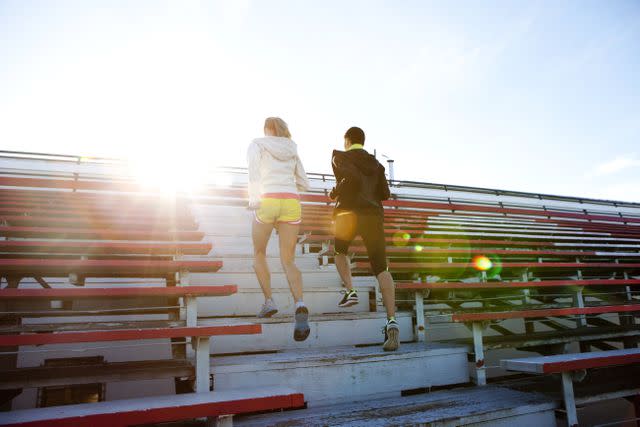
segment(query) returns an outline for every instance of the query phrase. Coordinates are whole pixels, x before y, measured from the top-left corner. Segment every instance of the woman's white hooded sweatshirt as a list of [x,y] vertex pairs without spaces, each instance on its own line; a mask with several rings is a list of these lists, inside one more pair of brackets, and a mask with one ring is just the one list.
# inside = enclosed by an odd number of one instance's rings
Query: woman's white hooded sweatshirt
[[254,139],[248,148],[247,157],[249,176],[249,205],[256,205],[260,200],[260,196],[265,193],[292,193],[296,194],[300,191],[310,191],[310,184],[301,161],[297,153],[297,144],[289,138],[268,136],[261,138]]

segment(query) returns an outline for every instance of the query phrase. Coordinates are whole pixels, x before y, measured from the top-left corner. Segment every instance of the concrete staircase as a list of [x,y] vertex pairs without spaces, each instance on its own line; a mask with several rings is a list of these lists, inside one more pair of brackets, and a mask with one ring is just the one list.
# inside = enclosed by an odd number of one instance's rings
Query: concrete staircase
[[272,236],[267,252],[275,300],[280,310],[272,319],[256,319],[255,315],[264,299],[252,268],[251,213],[242,207],[211,205],[196,205],[193,210],[207,241],[214,242],[211,254],[222,260],[224,267],[216,274],[190,274],[190,284],[237,284],[239,289],[236,295],[224,298],[200,298],[198,302],[199,324],[208,325],[238,322],[260,322],[264,332],[258,336],[236,336],[214,337],[211,347],[215,390],[227,390],[245,386],[274,385],[289,386],[303,393],[309,406],[327,405],[348,401],[360,401],[378,397],[399,397],[403,391],[469,382],[466,346],[413,343],[413,319],[410,313],[397,313],[402,344],[399,351],[386,354],[381,347],[384,337],[382,330],[387,316],[375,302],[375,278],[359,278],[356,283],[360,299],[359,305],[344,309],[337,306],[342,285],[334,265],[321,266],[317,254],[303,254],[299,244],[295,260],[303,275],[305,301],[310,310],[311,335],[305,342],[295,342],[292,337],[294,304],[279,259],[277,236]]

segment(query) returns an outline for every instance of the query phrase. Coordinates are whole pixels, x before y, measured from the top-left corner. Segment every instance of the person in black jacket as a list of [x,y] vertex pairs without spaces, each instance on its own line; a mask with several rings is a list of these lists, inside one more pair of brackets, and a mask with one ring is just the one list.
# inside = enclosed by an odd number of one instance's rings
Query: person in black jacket
[[390,191],[385,175],[385,169],[374,157],[364,150],[365,135],[362,129],[352,126],[344,135],[344,151],[333,150],[332,163],[336,184],[329,195],[336,203],[334,211],[335,225],[335,263],[346,290],[338,305],[342,308],[358,304],[358,295],[352,284],[350,266],[350,262],[347,256],[350,244],[357,235],[362,236],[373,272],[378,282],[387,314],[387,322],[384,330],[385,334],[384,351],[395,351],[399,345],[399,328],[395,318],[395,287],[392,276],[387,270],[386,249],[384,230],[384,212],[381,202],[390,197]]

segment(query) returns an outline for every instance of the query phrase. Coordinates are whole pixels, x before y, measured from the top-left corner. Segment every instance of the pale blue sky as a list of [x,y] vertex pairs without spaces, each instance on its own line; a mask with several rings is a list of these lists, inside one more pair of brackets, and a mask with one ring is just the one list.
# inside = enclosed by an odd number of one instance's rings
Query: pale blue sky
[[367,146],[396,159],[396,178],[569,195],[640,201],[640,2],[636,0],[586,1],[304,1],[50,1],[0,0],[0,148],[78,154],[177,160],[204,168],[216,164],[243,166],[246,147],[252,138],[260,135],[264,116],[279,115],[288,122],[308,172],[329,172],[330,149],[340,147],[345,129],[356,124],[367,132]]

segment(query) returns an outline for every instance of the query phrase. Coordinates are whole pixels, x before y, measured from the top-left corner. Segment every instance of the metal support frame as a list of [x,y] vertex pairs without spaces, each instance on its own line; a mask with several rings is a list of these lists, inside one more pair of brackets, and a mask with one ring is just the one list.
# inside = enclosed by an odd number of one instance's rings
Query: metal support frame
[[[579,308],[585,308],[583,293],[583,287],[579,287],[576,291],[573,297],[574,305]],[[576,327],[580,328],[587,326],[587,320],[585,314],[579,314],[576,319]],[[583,342],[579,342],[580,352],[590,352],[590,344]]]
[[[527,322],[525,319],[524,323],[525,331],[528,335],[529,334],[535,333],[535,322]],[[523,289],[523,303],[527,305],[531,304],[530,289]],[[528,282],[528,274],[525,270],[521,276],[523,282]]]
[[577,412],[572,379],[572,373],[569,371],[561,373],[564,404],[567,416],[567,422],[569,427],[577,427],[578,423]]
[[483,339],[483,330],[485,326],[482,322],[472,322],[472,332],[473,336],[475,360],[476,378],[476,384],[480,386],[486,385],[486,372],[484,356]]
[[425,296],[423,292],[419,290],[415,290],[415,304],[416,318],[415,339],[419,342],[425,342],[426,340],[425,320],[424,307],[424,298]]
[[195,384],[195,392],[198,393],[210,392],[210,337],[193,337],[192,340],[194,340],[196,348],[195,351],[196,354],[195,359],[195,369],[196,373]]
[[190,295],[184,297],[186,309],[186,326],[197,326],[197,317],[198,313],[197,302],[197,297]]
[[207,427],[232,427],[233,425],[233,415],[220,415],[222,416],[212,417],[208,418],[206,424]]
[[[632,326],[636,325],[636,317],[631,313],[627,313],[623,314],[618,314],[620,325]],[[630,337],[623,340],[624,348],[637,348],[639,341],[637,337]],[[629,303],[633,303],[633,298],[631,288],[628,284],[625,288],[626,298]],[[624,279],[629,279],[628,272],[624,271],[623,274]],[[638,415],[640,418],[640,413]]]
[[[579,308],[585,308],[583,293],[583,287],[579,287],[573,297],[574,305]],[[583,327],[587,325],[585,314],[577,315],[576,324],[577,327]]]
[[[196,297],[187,294],[184,298],[185,318],[187,326],[197,326],[197,297]],[[179,274],[179,279],[178,286],[190,286],[190,275],[189,271],[185,270],[181,270]]]

